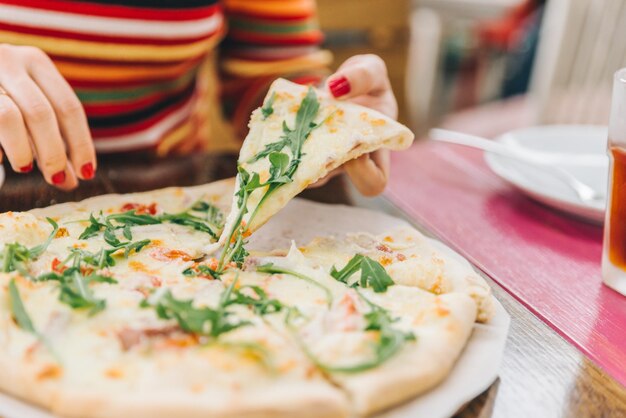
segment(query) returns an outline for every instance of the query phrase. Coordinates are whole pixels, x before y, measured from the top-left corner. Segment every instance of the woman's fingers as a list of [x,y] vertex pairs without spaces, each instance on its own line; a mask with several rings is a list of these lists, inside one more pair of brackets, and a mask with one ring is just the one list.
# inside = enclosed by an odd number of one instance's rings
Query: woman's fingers
[[356,56],[349,59],[328,79],[327,84],[333,96],[337,97],[346,98],[357,97],[363,95],[382,95],[390,88],[385,63],[381,58],[375,55],[368,54]]
[[394,119],[398,116],[398,106],[390,84],[385,63],[379,56],[371,55],[360,55],[352,57],[339,67],[336,73],[329,77],[327,84],[334,97],[344,99],[376,110]]
[[72,164],[68,164],[65,173],[65,181],[55,186],[61,190],[68,191],[73,189],[78,186],[78,179],[74,170]]
[[96,166],[96,160],[95,151],[84,110],[79,100],[66,80],[61,76],[52,62],[44,53],[29,62],[29,72],[48,100],[51,104],[60,128],[61,133],[67,144],[74,171],[79,178],[87,180],[94,177]]
[[4,150],[9,161],[14,171],[23,173],[31,171],[33,167],[33,156],[28,135],[20,110],[7,94],[0,94],[0,145]]
[[389,150],[381,150],[371,154],[365,154],[358,158],[345,163],[344,167],[346,172],[359,192],[365,196],[375,196],[383,192],[386,186],[389,174]]
[[2,87],[8,92],[11,98],[18,106],[25,121],[27,129],[30,134],[37,157],[37,163],[47,182],[56,186],[64,186],[67,180],[67,162],[66,149],[60,133],[57,120],[52,106],[44,94],[26,72],[19,72],[12,77],[6,77],[1,80]]

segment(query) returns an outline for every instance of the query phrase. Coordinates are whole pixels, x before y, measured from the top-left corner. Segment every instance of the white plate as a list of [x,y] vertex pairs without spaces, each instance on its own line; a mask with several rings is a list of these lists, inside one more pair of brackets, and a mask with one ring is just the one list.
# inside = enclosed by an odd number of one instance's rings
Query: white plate
[[[545,204],[583,219],[596,223],[603,223],[607,199],[597,202],[583,202],[567,184],[548,169],[526,164],[515,160],[485,152],[485,162],[498,175],[531,197]],[[549,125],[527,128],[510,132],[495,139],[510,146],[540,151],[578,154],[587,153],[607,155],[607,126],[578,125]],[[598,192],[605,196],[608,182],[608,157],[606,157],[606,166],[601,168],[581,167],[563,167],[572,175]]]
[[[450,373],[442,383],[426,393],[397,407],[375,416],[372,418],[447,418],[452,416],[461,408],[489,387],[497,378],[504,350],[511,318],[500,303],[496,301],[495,315],[488,324],[475,324],[473,332],[463,352]],[[281,247],[287,248],[293,239],[299,243],[306,243],[318,236],[334,235],[340,237],[352,232],[368,232],[374,234],[409,225],[406,221],[381,213],[365,209],[338,205],[328,205],[295,199],[265,225],[260,232],[250,238],[249,248],[257,250],[269,250]],[[52,414],[4,394],[0,393],[0,416],[8,418],[55,418]],[[438,241],[432,240],[433,245],[440,251],[458,259],[468,269],[472,269],[471,264],[457,253]]]

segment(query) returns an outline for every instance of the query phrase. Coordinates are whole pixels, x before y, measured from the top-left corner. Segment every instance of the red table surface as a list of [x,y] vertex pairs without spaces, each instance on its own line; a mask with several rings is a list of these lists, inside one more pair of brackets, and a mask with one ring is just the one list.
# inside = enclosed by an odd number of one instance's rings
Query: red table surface
[[426,141],[417,144],[409,150],[392,156],[392,172],[386,196],[409,215],[467,258],[497,282],[523,304],[626,387],[626,298],[601,284],[602,228],[570,218],[529,199],[492,173],[484,162],[481,152],[460,147]]

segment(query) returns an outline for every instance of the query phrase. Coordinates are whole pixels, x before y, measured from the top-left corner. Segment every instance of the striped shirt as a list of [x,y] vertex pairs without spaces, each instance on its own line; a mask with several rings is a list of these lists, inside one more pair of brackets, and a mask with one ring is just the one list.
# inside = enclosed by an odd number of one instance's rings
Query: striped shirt
[[[322,37],[316,23],[315,4],[312,0],[120,0],[0,0],[0,43],[39,47],[50,56],[61,73],[69,82],[84,106],[98,152],[115,152],[150,148],[162,155],[175,151],[190,151],[194,149],[221,149],[237,146],[237,138],[242,138],[249,113],[259,102],[272,79],[284,75],[301,82],[317,82],[330,60],[329,53],[318,48]],[[229,129],[215,129],[224,121],[222,114],[233,124]]]

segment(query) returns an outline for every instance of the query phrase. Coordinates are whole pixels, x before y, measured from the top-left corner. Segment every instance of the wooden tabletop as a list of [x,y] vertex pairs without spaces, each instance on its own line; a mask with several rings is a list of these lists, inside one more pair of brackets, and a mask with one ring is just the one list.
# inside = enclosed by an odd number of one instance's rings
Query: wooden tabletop
[[[582,355],[489,278],[485,277],[493,289],[495,295],[512,317],[512,322],[499,379],[484,393],[469,404],[457,415],[461,418],[495,417],[499,418],[534,417],[626,417],[626,390]],[[92,181],[83,183],[76,191],[65,193],[46,185],[38,174],[20,175],[8,172],[5,185],[0,189],[0,212],[11,210],[24,210],[106,193],[126,193],[176,185],[183,186],[200,184],[235,175],[235,157],[231,155],[174,157],[163,161],[142,153],[133,155],[100,157],[97,177]],[[404,214],[384,198],[364,199],[354,192],[343,178],[338,177],[322,188],[305,191],[304,197],[327,203],[348,203],[384,211],[393,215],[407,218]],[[428,234],[419,224],[414,226]]]

